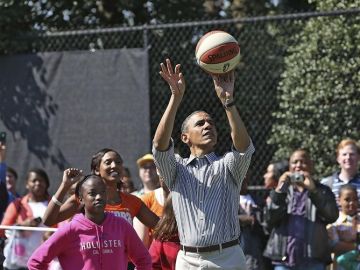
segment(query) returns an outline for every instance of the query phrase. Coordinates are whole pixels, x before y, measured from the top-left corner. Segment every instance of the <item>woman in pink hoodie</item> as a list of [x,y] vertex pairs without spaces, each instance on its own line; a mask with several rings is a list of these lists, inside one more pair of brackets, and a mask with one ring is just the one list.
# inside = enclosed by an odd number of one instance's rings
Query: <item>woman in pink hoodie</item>
[[138,270],[151,270],[151,259],[147,250],[130,224],[124,219],[116,217],[111,213],[104,213],[106,202],[106,186],[100,177],[96,175],[88,175],[79,182],[75,191],[81,204],[83,204],[85,213],[75,215],[71,222],[60,228],[45,242],[34,252],[28,262],[29,270],[46,269],[52,260],[57,256],[63,270],[96,269],[104,269],[127,270],[128,257],[134,263]]

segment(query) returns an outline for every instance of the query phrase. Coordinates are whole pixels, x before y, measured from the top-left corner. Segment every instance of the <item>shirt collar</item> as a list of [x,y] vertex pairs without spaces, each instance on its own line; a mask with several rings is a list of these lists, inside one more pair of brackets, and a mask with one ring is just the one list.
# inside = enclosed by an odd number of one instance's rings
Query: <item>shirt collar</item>
[[347,220],[347,215],[346,215],[342,212],[340,210],[339,215],[339,219],[340,223],[345,223]]
[[[348,215],[347,215],[340,211],[339,214],[339,218],[337,219],[341,222],[339,223],[345,223],[348,219]],[[356,218],[359,222],[360,220],[360,216],[358,212],[357,214],[356,214],[351,218]]]
[[[339,182],[343,183],[344,181],[339,178],[339,176],[340,172],[338,171],[339,172],[335,172],[333,176],[336,181]],[[360,178],[360,174],[358,173],[356,174],[355,174],[353,178],[349,180],[348,184],[349,183],[355,180]]]
[[[206,158],[208,162],[208,163],[212,163],[219,158],[217,156],[214,152],[210,152],[212,153],[207,154],[203,157],[201,158]],[[196,159],[197,157],[193,155],[190,155],[190,156],[187,161],[186,164],[187,165],[188,165]]]

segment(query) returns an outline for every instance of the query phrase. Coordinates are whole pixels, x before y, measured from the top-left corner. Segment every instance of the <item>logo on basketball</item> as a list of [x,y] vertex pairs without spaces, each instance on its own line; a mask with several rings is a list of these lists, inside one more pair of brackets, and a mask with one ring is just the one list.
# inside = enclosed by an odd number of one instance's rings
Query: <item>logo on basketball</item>
[[234,69],[238,64],[240,60],[240,49],[239,45],[237,41],[233,36],[226,32],[222,31],[211,31],[206,34],[201,38],[197,44],[195,53],[197,62],[200,67],[206,71],[213,74],[220,74],[228,72]]
[[230,66],[229,62],[228,64],[227,62],[223,67],[223,71],[224,73],[227,72]]

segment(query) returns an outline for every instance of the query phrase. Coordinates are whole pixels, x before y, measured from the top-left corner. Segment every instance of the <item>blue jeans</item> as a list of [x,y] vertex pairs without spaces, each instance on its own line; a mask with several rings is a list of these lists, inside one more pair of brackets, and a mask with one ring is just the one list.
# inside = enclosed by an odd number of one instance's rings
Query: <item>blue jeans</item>
[[325,270],[325,264],[317,262],[312,262],[314,263],[309,263],[302,265],[291,267],[280,265],[276,265],[274,268],[274,270]]

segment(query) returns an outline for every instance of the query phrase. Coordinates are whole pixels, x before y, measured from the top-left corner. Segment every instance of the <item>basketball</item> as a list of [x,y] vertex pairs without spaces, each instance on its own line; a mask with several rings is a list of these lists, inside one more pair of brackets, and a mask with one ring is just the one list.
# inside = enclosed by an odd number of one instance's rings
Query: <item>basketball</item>
[[197,44],[195,53],[196,57],[197,64],[203,69],[208,72],[212,74],[221,74],[226,73],[234,69],[238,64],[240,60],[240,49],[239,45],[237,41],[233,36],[226,32],[217,30],[206,33],[203,37],[201,37]]

